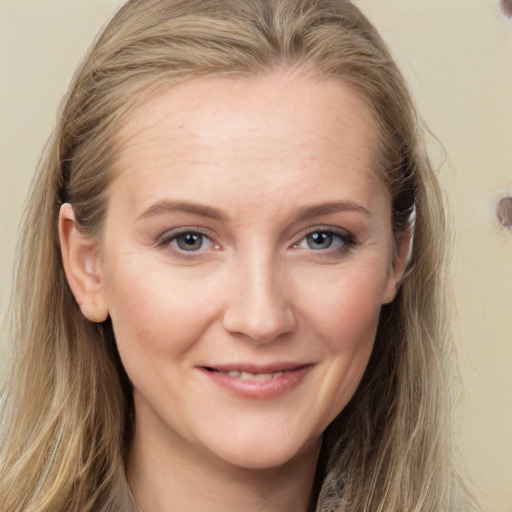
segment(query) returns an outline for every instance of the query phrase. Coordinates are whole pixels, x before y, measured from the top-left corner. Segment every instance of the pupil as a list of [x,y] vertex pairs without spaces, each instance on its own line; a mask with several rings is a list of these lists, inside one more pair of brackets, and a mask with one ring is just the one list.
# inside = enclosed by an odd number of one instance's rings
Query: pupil
[[329,248],[332,243],[332,235],[327,233],[323,233],[319,232],[320,233],[314,233],[308,236],[308,244],[310,248],[315,249],[322,249]]
[[193,233],[187,233],[177,238],[177,244],[179,247],[181,249],[189,251],[192,250],[198,250],[202,245],[202,235]]

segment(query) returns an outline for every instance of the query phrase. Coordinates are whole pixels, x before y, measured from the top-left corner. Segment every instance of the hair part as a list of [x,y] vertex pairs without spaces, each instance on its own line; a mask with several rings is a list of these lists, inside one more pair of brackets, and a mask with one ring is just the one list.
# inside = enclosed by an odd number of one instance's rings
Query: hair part
[[130,384],[118,357],[111,323],[93,324],[84,319],[65,280],[56,225],[60,204],[71,202],[80,226],[92,236],[100,236],[108,202],[108,191],[114,177],[112,169],[120,142],[115,134],[136,106],[162,88],[206,76],[264,76],[273,70],[294,68],[320,79],[339,80],[351,86],[366,102],[374,117],[379,138],[377,169],[392,199],[392,226],[397,240],[410,228],[411,214],[415,215],[413,264],[394,301],[383,308],[372,358],[355,396],[326,432],[317,471],[315,493],[316,511],[372,512],[470,510],[456,481],[448,417],[451,349],[444,287],[445,241],[446,226],[438,184],[422,146],[422,134],[405,82],[377,31],[352,3],[343,0],[131,0],[120,9],[99,37],[76,74],[61,110],[58,125],[46,148],[30,192],[19,237],[14,297],[10,311],[13,369],[4,391],[0,460],[0,509],[12,511],[97,511],[130,510],[130,498],[124,474],[124,456],[130,437],[133,409]]

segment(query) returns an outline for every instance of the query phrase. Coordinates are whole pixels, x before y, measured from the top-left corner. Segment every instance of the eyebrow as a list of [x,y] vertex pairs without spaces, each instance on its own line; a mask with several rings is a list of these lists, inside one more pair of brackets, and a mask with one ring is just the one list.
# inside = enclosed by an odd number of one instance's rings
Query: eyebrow
[[[228,214],[221,210],[210,206],[192,202],[184,201],[162,200],[151,206],[140,215],[137,220],[144,219],[163,214],[167,214],[181,212],[189,213],[222,221],[228,221]],[[294,218],[295,221],[301,221],[318,216],[347,211],[371,215],[371,212],[364,206],[358,203],[350,201],[341,201],[339,202],[327,202],[298,209]]]
[[225,212],[213,207],[196,203],[184,201],[163,200],[156,203],[143,212],[138,218],[139,219],[147,218],[162,214],[166,214],[178,212],[183,212],[211,218],[218,220],[227,220],[228,216]]
[[300,221],[319,216],[333,213],[344,212],[355,212],[364,214],[370,216],[371,214],[370,210],[361,204],[351,201],[341,201],[339,202],[329,202],[311,206],[300,209],[296,217],[296,221]]

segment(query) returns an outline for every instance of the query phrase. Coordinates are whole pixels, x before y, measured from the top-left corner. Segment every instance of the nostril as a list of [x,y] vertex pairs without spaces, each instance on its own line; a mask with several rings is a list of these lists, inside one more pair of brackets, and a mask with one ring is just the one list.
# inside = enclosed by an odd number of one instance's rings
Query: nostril
[[502,12],[504,16],[508,18],[512,18],[512,0],[500,0],[500,7]]

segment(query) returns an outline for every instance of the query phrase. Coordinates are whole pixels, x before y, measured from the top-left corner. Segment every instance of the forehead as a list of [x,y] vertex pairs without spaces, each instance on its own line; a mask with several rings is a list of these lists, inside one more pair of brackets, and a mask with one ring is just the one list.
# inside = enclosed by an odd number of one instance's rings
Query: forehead
[[[162,189],[179,190],[179,185],[193,179],[212,194],[204,199],[214,199],[223,190],[233,193],[234,184],[239,198],[245,186],[251,197],[278,189],[290,196],[293,188],[299,193],[305,188],[320,187],[344,174],[359,178],[360,183],[380,182],[375,170],[376,132],[374,120],[366,104],[352,88],[340,81],[321,80],[291,72],[280,71],[263,77],[213,77],[191,80],[161,91],[138,105],[130,114],[118,133],[119,151],[114,168],[116,187],[138,181],[144,182],[135,186],[133,193],[143,184],[150,196],[159,195]],[[231,188],[222,185],[231,183]]]
[[[213,124],[229,113],[240,128],[257,128],[255,121],[266,121],[269,128],[274,117],[273,113],[286,114],[291,121],[300,115],[302,121],[309,121],[311,132],[303,134],[309,137],[317,126],[326,122],[333,137],[337,136],[345,124],[355,121],[365,124],[369,143],[376,133],[376,124],[365,101],[354,87],[338,79],[321,79],[312,74],[307,75],[299,70],[286,69],[259,76],[213,76],[188,80],[169,87],[157,87],[155,92],[146,96],[139,94],[140,98],[134,101],[135,106],[125,118],[117,138],[122,146],[130,146],[134,135],[165,120],[167,127],[182,131],[197,128],[196,122],[206,115]],[[288,127],[292,131],[296,128],[292,122]]]

